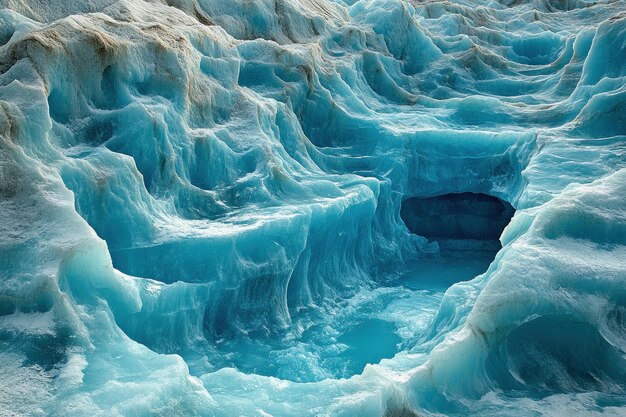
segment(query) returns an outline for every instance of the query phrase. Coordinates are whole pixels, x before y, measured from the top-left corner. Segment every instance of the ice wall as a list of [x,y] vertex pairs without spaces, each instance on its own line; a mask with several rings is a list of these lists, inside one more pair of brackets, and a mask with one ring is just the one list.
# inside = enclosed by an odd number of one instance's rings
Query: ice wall
[[[393,0],[264,0],[80,1],[0,0],[0,415],[243,415],[247,416],[358,415],[504,415],[621,414],[625,405],[626,351],[626,158],[626,18],[623,1],[421,2]],[[365,288],[376,289],[393,281],[407,262],[437,255],[438,247],[410,232],[399,215],[403,201],[464,193],[484,193],[511,204],[517,212],[499,240],[503,247],[485,274],[449,288],[423,336],[401,353],[350,378],[338,379],[293,354],[309,384],[218,366],[224,355],[218,346],[228,340],[268,341],[290,339],[331,318],[337,306]]]

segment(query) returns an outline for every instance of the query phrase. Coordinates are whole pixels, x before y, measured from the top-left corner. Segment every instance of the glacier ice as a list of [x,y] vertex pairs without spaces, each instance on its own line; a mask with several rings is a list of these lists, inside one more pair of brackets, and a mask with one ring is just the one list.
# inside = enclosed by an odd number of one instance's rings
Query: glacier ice
[[624,415],[626,407],[626,4],[621,0],[425,1],[387,0],[0,0],[0,416],[449,416]]

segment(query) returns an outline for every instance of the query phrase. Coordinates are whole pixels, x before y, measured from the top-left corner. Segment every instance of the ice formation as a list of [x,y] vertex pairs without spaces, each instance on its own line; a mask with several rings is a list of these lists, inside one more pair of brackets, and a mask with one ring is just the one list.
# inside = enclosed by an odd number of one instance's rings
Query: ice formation
[[0,0],[0,416],[454,416],[625,415],[626,402],[626,3],[621,0],[432,0]]

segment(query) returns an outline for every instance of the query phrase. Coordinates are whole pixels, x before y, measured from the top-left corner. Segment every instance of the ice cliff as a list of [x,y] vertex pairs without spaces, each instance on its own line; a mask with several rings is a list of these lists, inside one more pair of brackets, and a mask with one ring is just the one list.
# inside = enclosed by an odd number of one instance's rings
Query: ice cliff
[[619,0],[410,1],[404,0],[0,0],[0,416],[454,416],[625,415],[626,405],[626,2]]

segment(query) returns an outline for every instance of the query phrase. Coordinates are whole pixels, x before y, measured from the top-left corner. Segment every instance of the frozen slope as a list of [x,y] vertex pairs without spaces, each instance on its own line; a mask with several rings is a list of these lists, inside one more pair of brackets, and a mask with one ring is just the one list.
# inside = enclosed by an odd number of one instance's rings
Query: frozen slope
[[[626,1],[545,0],[496,2],[368,0],[100,0],[88,1],[0,0],[0,395],[0,416],[237,416],[624,415],[626,408]],[[471,213],[492,209],[497,224],[509,222],[497,204],[516,212],[494,247],[492,221]],[[425,217],[437,243],[413,233]]]

